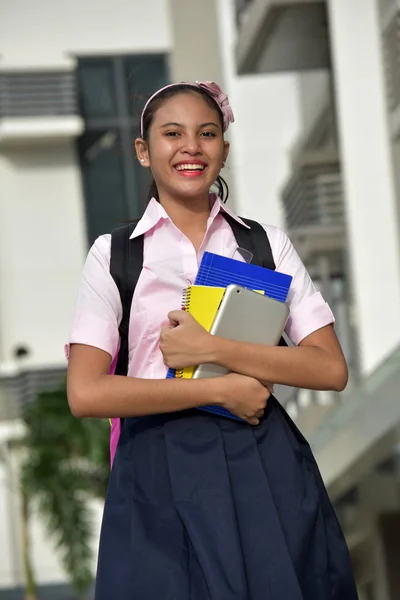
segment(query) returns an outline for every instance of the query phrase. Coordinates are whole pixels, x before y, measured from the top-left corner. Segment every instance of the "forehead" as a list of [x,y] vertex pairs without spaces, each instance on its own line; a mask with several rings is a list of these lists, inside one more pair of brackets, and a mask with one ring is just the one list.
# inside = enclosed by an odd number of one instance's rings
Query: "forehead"
[[180,93],[164,101],[155,113],[154,119],[154,123],[160,124],[171,121],[182,123],[193,121],[201,123],[209,121],[214,121],[219,124],[219,117],[217,108],[213,108],[203,97],[196,93],[190,92],[188,93]]

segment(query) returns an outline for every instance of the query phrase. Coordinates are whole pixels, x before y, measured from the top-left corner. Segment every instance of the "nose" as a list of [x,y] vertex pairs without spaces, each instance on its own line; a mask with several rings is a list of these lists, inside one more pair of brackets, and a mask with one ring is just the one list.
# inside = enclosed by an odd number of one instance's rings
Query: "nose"
[[197,134],[188,134],[183,138],[183,143],[181,148],[181,152],[188,154],[191,156],[197,156],[202,153],[199,138]]

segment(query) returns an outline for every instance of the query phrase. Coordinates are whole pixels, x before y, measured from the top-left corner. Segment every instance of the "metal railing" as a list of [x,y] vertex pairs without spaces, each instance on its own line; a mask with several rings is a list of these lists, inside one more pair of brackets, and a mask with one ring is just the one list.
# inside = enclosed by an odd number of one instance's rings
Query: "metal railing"
[[305,157],[299,165],[294,170],[291,178],[283,190],[282,196],[287,226],[289,230],[310,226],[320,226],[345,225],[343,199],[342,178],[338,159],[334,157],[324,157],[323,152],[317,152],[315,156]]
[[17,117],[67,116],[77,114],[76,91],[75,72],[62,71],[60,72],[40,72],[18,73],[14,72],[0,73],[0,118]]
[[30,371],[22,372],[12,377],[2,377],[0,380],[0,422],[14,419],[20,417],[26,404],[33,402],[39,393],[59,389],[64,383],[66,376],[66,369],[41,369]]

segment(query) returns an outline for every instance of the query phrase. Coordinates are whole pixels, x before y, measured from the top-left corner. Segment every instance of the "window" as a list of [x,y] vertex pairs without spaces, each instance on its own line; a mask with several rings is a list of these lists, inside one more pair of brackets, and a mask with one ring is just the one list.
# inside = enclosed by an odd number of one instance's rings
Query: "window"
[[101,234],[109,232],[115,227],[130,219],[137,218],[142,214],[147,196],[147,188],[150,182],[149,175],[137,162],[134,152],[133,143],[138,131],[139,116],[145,102],[149,95],[167,83],[167,69],[165,55],[146,55],[144,56],[123,56],[79,59],[78,63],[77,78],[80,113],[85,120],[85,132],[78,141],[78,148],[84,188],[88,239],[90,244]]

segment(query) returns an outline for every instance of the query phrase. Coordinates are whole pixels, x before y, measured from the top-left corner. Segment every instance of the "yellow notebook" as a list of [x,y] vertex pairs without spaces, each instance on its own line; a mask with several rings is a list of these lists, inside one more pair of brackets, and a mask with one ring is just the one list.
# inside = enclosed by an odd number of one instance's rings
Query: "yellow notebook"
[[[182,309],[190,313],[200,325],[204,327],[206,331],[210,331],[213,322],[226,289],[227,288],[196,285],[191,285],[183,293]],[[190,379],[193,375],[196,366],[193,366],[175,370],[175,377]],[[265,292],[256,290],[263,295]]]
[[[182,309],[190,313],[200,325],[202,325],[208,332],[210,329],[224,294],[226,288],[195,285],[191,285],[183,293]],[[195,367],[187,367],[183,369],[176,370],[175,377],[190,379],[194,373]]]

